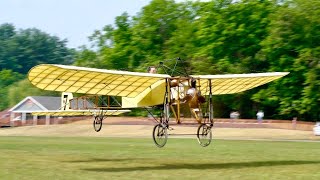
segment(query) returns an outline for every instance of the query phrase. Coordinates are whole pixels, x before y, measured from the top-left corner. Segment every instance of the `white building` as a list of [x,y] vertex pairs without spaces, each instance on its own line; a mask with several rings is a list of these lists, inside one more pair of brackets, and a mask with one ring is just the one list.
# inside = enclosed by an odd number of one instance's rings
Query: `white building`
[[[10,114],[10,126],[13,126],[19,124],[23,125],[27,124],[32,125],[37,125],[39,116],[38,118],[35,114],[35,116],[32,116],[32,112],[37,111],[41,111],[56,110],[60,108],[61,106],[61,97],[43,96],[28,96],[13,107],[9,110]],[[45,118],[45,124],[50,124],[50,116],[48,115],[40,118]]]

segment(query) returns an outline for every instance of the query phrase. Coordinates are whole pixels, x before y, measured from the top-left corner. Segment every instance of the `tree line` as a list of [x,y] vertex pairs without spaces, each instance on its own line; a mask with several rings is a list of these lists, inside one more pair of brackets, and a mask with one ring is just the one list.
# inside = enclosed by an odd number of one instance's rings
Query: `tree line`
[[[133,16],[124,13],[115,18],[115,23],[94,32],[89,38],[91,42],[91,47],[83,46],[76,51],[66,48],[65,42],[50,36],[46,42],[52,42],[48,44],[39,43],[44,37],[33,36],[36,32],[46,34],[35,29],[16,31],[13,36],[10,30],[3,33],[3,24],[0,28],[0,68],[11,71],[5,73],[18,73],[25,77],[25,73],[35,64],[44,63],[74,64],[80,66],[145,72],[147,67],[151,65],[156,65],[161,61],[178,57],[186,61],[185,67],[192,74],[213,74],[246,73],[283,71],[291,72],[288,76],[264,86],[234,95],[223,95],[214,97],[215,117],[228,117],[231,111],[236,110],[240,112],[241,118],[254,118],[257,111],[261,109],[265,112],[266,118],[279,119],[290,119],[297,117],[304,120],[313,121],[319,120],[320,113],[319,106],[320,95],[319,66],[320,48],[319,44],[320,32],[320,2],[316,0],[243,0],[239,1],[225,0],[213,0],[209,2],[197,2],[189,1],[178,3],[173,0],[152,0],[147,6],[143,7],[139,13]],[[30,36],[35,38],[34,42],[25,42],[17,39]],[[16,37],[4,41],[2,36]],[[12,45],[1,46],[8,40]]]
[[0,110],[2,110],[12,106],[27,96],[32,95],[56,95],[57,93],[42,91],[33,87],[26,78],[27,73],[33,66],[44,63],[61,64],[69,64],[73,63],[75,51],[66,47],[67,40],[60,40],[57,36],[52,36],[35,28],[17,30],[13,25],[8,23],[0,25]]

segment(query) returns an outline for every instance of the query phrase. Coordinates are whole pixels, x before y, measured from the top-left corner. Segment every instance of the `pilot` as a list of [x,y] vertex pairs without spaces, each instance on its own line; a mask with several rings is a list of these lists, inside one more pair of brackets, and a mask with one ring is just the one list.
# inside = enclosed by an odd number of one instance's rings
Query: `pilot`
[[153,74],[157,73],[157,70],[155,66],[149,66],[147,71],[149,72],[147,73],[152,73]]
[[186,95],[190,95],[190,96],[194,97],[194,96],[196,92],[196,80],[192,79],[191,82],[191,87],[187,90]]
[[205,99],[196,88],[196,81],[197,80],[193,79],[191,81],[191,87],[187,90],[185,98],[182,100],[185,101],[189,102],[189,106],[192,107],[196,107],[198,106],[197,103],[204,103],[205,101]]
[[191,81],[191,87],[187,90],[186,95],[182,100],[182,102],[188,102],[192,99],[193,99],[196,93],[196,82],[193,78]]

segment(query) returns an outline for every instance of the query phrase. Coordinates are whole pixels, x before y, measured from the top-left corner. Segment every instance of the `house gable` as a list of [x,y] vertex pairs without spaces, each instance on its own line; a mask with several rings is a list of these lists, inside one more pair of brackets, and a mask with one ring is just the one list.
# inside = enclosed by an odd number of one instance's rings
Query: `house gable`
[[29,99],[27,100],[14,110],[15,111],[39,111],[44,110],[35,103]]
[[11,112],[26,112],[41,111],[48,110],[44,107],[38,102],[31,97],[27,97],[19,103],[17,105],[10,109]]

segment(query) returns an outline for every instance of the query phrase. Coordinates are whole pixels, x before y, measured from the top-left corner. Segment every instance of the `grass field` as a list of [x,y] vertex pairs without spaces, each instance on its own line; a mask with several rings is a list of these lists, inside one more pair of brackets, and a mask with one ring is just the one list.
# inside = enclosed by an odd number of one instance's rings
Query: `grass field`
[[9,137],[1,136],[0,141],[0,179],[7,179],[128,179],[249,179],[320,179],[320,142],[283,142],[261,141],[240,141],[216,140],[207,148],[200,147],[195,139],[178,139],[170,138],[166,146],[162,149],[156,148],[151,139],[137,138],[66,137]]

